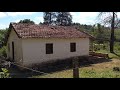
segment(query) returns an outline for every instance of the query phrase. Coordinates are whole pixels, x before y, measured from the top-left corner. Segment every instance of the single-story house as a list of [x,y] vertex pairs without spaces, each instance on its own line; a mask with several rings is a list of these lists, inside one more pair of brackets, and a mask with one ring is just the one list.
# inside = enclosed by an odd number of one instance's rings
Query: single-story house
[[10,60],[15,62],[21,65],[27,66],[33,64],[45,62],[52,60],[63,59],[72,57],[77,56],[83,56],[89,55],[89,41],[91,36],[84,32],[83,32],[72,26],[60,26],[42,25],[17,23],[10,23],[9,28],[10,31],[9,32],[7,40],[7,48],[8,46],[7,56]]

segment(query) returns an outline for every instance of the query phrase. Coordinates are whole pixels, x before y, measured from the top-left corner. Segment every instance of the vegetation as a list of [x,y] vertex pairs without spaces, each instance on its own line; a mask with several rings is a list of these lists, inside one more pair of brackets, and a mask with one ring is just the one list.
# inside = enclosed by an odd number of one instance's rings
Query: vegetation
[[[105,23],[109,23],[109,24],[111,28],[107,27],[104,26],[99,23],[98,23],[94,25],[89,25],[83,24],[85,25],[78,23],[72,23],[72,17],[69,12],[44,12],[44,23],[40,23],[40,25],[42,24],[59,25],[63,25],[65,26],[70,25],[78,27],[79,29],[87,32],[88,33],[94,35],[97,40],[96,39],[93,43],[94,47],[93,50],[96,52],[104,53],[108,53],[110,58],[113,61],[107,62],[105,62],[97,64],[92,64],[91,66],[85,67],[80,67],[79,70],[80,74],[80,78],[120,78],[120,71],[113,71],[114,66],[115,67],[119,67],[120,65],[120,60],[117,59],[120,59],[120,28],[116,26],[116,24],[118,25],[116,18],[116,13],[114,12],[113,11],[109,18],[104,20]],[[34,76],[32,77],[39,78],[73,78],[73,73],[72,69],[68,69],[70,70],[67,70],[55,72],[51,74],[44,75],[38,76]],[[6,50],[5,41],[5,37],[8,32],[8,29],[4,29],[6,30],[0,30],[0,55],[6,57]],[[2,72],[0,72],[1,77],[9,77],[8,71],[4,69],[2,69]],[[32,21],[29,19],[23,19],[25,20],[20,20],[19,24],[20,23],[29,23],[34,24],[34,21]],[[91,47],[90,49],[92,49]]]
[[30,20],[31,19],[23,19],[25,20],[20,20],[19,23],[28,23],[35,24],[35,22]]
[[[84,66],[85,67],[80,67],[79,70],[79,77],[82,78],[120,78],[120,71],[114,71],[115,66],[116,67],[120,67],[120,60],[114,59],[112,59],[112,61],[95,64],[93,64],[91,65],[86,67]],[[61,71],[58,72],[55,72],[51,74],[44,75],[32,76],[32,78],[73,78],[73,70],[71,69],[67,70]]]
[[43,12],[43,14],[44,22],[42,23],[52,25],[56,23],[56,13],[54,12]]
[[10,78],[10,75],[7,69],[5,68],[1,68],[2,72],[0,72],[0,78]]
[[6,36],[8,32],[8,28],[0,30],[0,55],[6,57],[7,56],[6,51]]
[[70,13],[68,12],[44,12],[44,17],[43,15],[44,20],[44,24],[54,25],[58,25],[67,26],[72,24],[72,17]]
[[7,51],[6,46],[2,46],[4,47],[0,48],[0,56],[7,57]]
[[[117,13],[115,12],[109,12],[106,18],[104,18],[103,22],[106,24],[110,25],[111,29],[110,43],[110,52],[113,53],[114,53],[114,39],[115,41],[114,37],[115,39],[114,35],[114,31],[116,26],[117,28],[119,24],[119,20],[117,20],[118,18],[117,17]],[[101,11],[100,16],[105,14],[106,16],[106,12],[102,12]]]
[[72,23],[72,15],[68,12],[57,12],[57,16],[56,23],[58,25],[66,26],[70,26]]
[[6,41],[6,36],[8,33],[8,28],[0,30],[0,47],[4,46],[6,43],[5,39]]

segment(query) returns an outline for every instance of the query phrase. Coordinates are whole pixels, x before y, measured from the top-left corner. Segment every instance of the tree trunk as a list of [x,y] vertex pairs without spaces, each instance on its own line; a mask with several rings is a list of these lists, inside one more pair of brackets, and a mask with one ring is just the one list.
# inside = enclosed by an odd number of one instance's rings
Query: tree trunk
[[115,17],[115,13],[113,11],[113,14],[111,26],[111,32],[110,45],[110,52],[113,53],[114,53],[114,25]]

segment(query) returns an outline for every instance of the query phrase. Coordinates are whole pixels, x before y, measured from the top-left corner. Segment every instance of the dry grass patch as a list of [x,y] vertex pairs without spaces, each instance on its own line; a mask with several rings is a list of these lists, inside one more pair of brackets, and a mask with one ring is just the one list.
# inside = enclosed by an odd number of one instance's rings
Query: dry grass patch
[[[120,78],[120,72],[113,71],[113,68],[116,67],[120,67],[120,60],[118,59],[113,59],[109,62],[104,62],[90,65],[90,66],[85,67],[83,66],[79,68],[79,74],[80,78]],[[33,78],[73,78],[72,69],[68,69],[70,70],[66,70],[55,72],[54,72],[51,74],[44,75],[40,76],[33,76]]]

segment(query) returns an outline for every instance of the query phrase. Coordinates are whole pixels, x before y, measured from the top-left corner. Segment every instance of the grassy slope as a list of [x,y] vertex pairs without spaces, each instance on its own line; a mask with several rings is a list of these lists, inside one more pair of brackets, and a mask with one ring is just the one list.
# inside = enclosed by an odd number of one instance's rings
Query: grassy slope
[[116,53],[118,54],[116,55],[105,50],[100,50],[95,52],[102,53],[108,54],[110,59],[116,58],[114,59],[120,59],[120,51]]
[[[80,78],[120,78],[120,72],[117,72],[113,71],[113,67],[117,67],[118,66],[119,68],[120,64],[120,60],[118,59],[112,59],[112,61],[108,62],[98,63],[100,64],[94,64],[90,66],[87,67],[83,67],[79,68],[79,74]],[[72,72],[73,74],[72,69],[69,70],[66,70],[58,72],[54,72],[54,73],[41,76],[33,76],[33,78],[73,78]]]
[[[109,62],[105,62],[96,64],[92,64],[92,66],[84,67],[79,68],[80,78],[118,78],[116,77],[120,78],[120,72],[117,72],[113,71],[113,67],[120,67],[120,56],[117,56],[120,55],[120,51],[118,49],[116,53],[118,54],[116,55],[109,52],[110,51],[104,50],[100,50],[96,52],[104,53],[108,53],[109,54],[109,58],[112,60]],[[41,76],[33,76],[33,78],[73,78],[72,72],[73,73],[72,69],[69,70],[67,70],[51,73],[53,74],[49,74]]]

